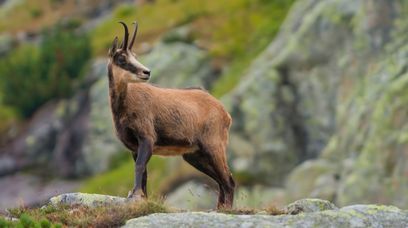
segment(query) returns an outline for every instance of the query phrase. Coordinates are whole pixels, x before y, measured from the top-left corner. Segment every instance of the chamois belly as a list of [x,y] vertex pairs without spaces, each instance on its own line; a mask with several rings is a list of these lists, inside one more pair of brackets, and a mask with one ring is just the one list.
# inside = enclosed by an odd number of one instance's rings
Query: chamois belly
[[198,146],[194,145],[188,146],[159,146],[155,145],[153,149],[153,155],[168,156],[176,156],[194,152],[198,150]]

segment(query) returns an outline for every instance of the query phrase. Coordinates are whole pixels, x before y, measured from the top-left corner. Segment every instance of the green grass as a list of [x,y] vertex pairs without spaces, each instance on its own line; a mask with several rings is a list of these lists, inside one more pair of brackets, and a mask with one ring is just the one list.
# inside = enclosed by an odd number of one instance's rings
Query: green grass
[[[53,206],[49,205],[39,208],[18,208],[10,210],[10,215],[15,218],[19,218],[19,221],[13,222],[0,218],[0,227],[40,227],[42,228],[68,226],[66,227],[118,227],[125,224],[127,220],[155,213],[170,213],[181,212],[181,210],[170,208],[164,205],[162,201],[149,201],[131,202],[124,204],[100,206],[96,207],[90,207],[81,205],[67,206]],[[248,215],[260,213],[267,215],[279,215],[286,214],[286,212],[273,206],[261,209],[247,208],[217,209],[218,213],[241,215],[244,214]]]
[[152,201],[131,202],[126,204],[102,206],[98,207],[90,207],[78,205],[70,207],[68,206],[47,206],[40,208],[34,208],[30,209],[26,208],[21,208],[10,210],[11,217],[19,218],[21,221],[12,223],[5,220],[0,219],[0,227],[61,227],[61,225],[69,227],[118,227],[124,224],[127,220],[155,213],[165,213],[174,212],[174,210],[166,207],[159,201]]
[[[234,15],[226,22],[224,27],[215,33],[220,40],[215,39],[214,41],[217,46],[213,51],[215,56],[220,55],[230,59],[230,65],[217,81],[213,87],[212,92],[216,97],[220,97],[230,91],[236,86],[248,67],[255,57],[259,55],[271,42],[279,30],[284,19],[294,0],[283,1],[279,0],[273,1],[255,1],[246,8],[242,8],[240,13],[238,12]],[[222,40],[222,37],[235,36],[227,43]],[[233,23],[238,20],[242,23]]]
[[14,227],[19,228],[53,228],[62,227],[62,225],[58,223],[52,224],[49,220],[44,218],[37,220],[34,219],[26,214],[23,213],[17,217],[20,219],[17,221],[11,221],[7,219],[0,217],[0,228],[10,228]]
[[[86,181],[84,185],[79,189],[80,192],[89,193],[94,193],[111,195],[124,196],[126,197],[128,193],[132,188],[134,183],[134,161],[128,158],[125,162],[112,170],[102,174],[93,177]],[[154,197],[152,198],[161,198],[157,196],[158,192],[156,192],[160,187],[160,185],[166,177],[167,169],[165,158],[157,157],[152,157],[148,164],[148,193]]]
[[114,37],[118,35],[121,39],[123,33],[122,28],[117,22],[123,20],[129,24],[134,20],[139,20],[139,32],[138,43],[145,42],[152,42],[157,39],[168,30],[182,24],[191,23],[193,36],[195,40],[207,49],[216,65],[222,68],[228,66],[214,86],[211,92],[217,97],[221,96],[230,91],[235,87],[253,59],[268,45],[279,30],[281,24],[294,0],[237,0],[233,1],[225,0],[214,0],[204,1],[198,4],[194,1],[186,0],[159,0],[152,4],[146,4],[136,8],[132,6],[121,6],[116,9],[112,17],[99,26],[92,34],[92,42],[94,55],[105,55]]
[[[123,29],[121,25],[116,22],[120,21],[124,21],[130,26],[133,21],[137,20],[139,23],[139,34],[137,42],[149,41],[154,40],[157,38],[169,29],[177,25],[185,23],[206,11],[208,7],[202,7],[194,1],[182,0],[177,1],[169,0],[158,0],[153,4],[145,4],[139,7],[135,7],[134,5],[124,5],[117,7],[113,14],[113,16],[102,24],[92,32],[92,41],[95,55],[105,55],[114,37],[117,36],[122,40],[123,33]],[[202,5],[208,5],[205,1]]]

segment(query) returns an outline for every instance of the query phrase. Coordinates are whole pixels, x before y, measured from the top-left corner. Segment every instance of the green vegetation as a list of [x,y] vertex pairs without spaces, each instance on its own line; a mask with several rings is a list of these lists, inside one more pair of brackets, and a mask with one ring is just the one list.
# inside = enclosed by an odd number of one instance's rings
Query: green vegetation
[[230,1],[226,0],[212,1],[204,1],[197,5],[195,1],[181,0],[176,1],[170,0],[158,0],[153,4],[146,4],[138,8],[131,6],[121,6],[116,9],[113,17],[101,25],[93,32],[92,39],[94,54],[99,55],[104,55],[114,37],[123,34],[122,28],[116,23],[121,20],[129,23],[135,20],[139,20],[140,26],[140,33],[139,42],[155,40],[167,30],[180,25],[190,23],[194,36],[199,43],[209,50],[217,65],[230,65],[215,85],[212,92],[215,96],[219,97],[232,89],[237,83],[252,60],[257,55],[268,45],[279,29],[281,24],[294,0],[275,0],[271,1],[259,0],[255,1],[245,0]]
[[[6,9],[0,10],[0,32],[4,32],[6,31],[14,34],[23,31],[28,31],[34,33],[40,32],[44,28],[52,26],[62,18],[79,18],[78,13],[77,4],[81,4],[85,7],[84,3],[79,3],[76,1],[54,0],[16,0],[15,5],[8,10]],[[88,1],[86,6],[99,3],[97,1]]]
[[[55,206],[49,205],[39,208],[18,208],[10,210],[11,216],[20,220],[13,222],[0,218],[0,227],[25,227],[29,228],[40,227],[42,228],[66,226],[71,227],[117,227],[125,224],[127,220],[155,213],[170,213],[181,212],[179,210],[165,206],[162,201],[149,201],[131,202],[124,204],[116,204],[94,207],[90,207],[81,205],[69,206]],[[220,213],[231,214],[256,214],[258,213],[270,215],[281,215],[286,213],[285,211],[272,206],[262,209],[244,208],[222,209],[216,211]]]
[[63,227],[59,224],[53,224],[47,219],[43,218],[39,220],[36,220],[26,214],[22,213],[19,217],[19,220],[15,221],[12,221],[4,219],[0,217],[0,228],[7,228],[11,227],[22,228],[52,228],[52,227],[56,228]]
[[[133,160],[129,159],[124,162],[123,164],[112,170],[102,174],[93,177],[86,181],[84,185],[80,188],[79,192],[90,193],[95,193],[102,194],[123,196],[127,196],[128,191],[132,189],[134,182],[134,164]],[[166,176],[166,163],[164,158],[158,157],[152,157],[148,164],[148,189],[149,195],[157,194],[161,184]],[[158,196],[156,197],[153,195],[153,198],[161,198]]]
[[[288,11],[294,0],[283,1],[279,0],[271,1],[259,0],[257,1],[250,1],[243,3],[241,8],[231,15],[228,16],[228,19],[220,29],[215,31],[213,41],[215,45],[213,52],[215,56],[219,55],[230,59],[230,63],[227,69],[218,80],[213,87],[212,94],[219,97],[233,89],[237,84],[245,72],[244,71],[258,54],[268,45],[279,30],[281,24],[286,16]],[[233,37],[226,40],[224,37]]]
[[22,46],[0,61],[0,71],[1,87],[3,95],[2,99],[4,104],[15,109],[17,113],[24,117],[28,117],[41,105],[51,99],[65,97],[71,94],[81,81],[82,71],[90,57],[91,51],[88,36],[74,32],[75,28],[75,22],[64,26],[58,25],[52,29],[44,32],[44,38],[39,47],[30,45]]
[[173,212],[173,209],[167,208],[159,201],[142,201],[142,202],[103,206],[98,207],[76,206],[71,207],[65,206],[53,207],[55,206],[47,206],[40,208],[29,209],[25,208],[14,209],[10,211],[12,216],[21,219],[17,222],[10,222],[0,219],[0,227],[49,227],[61,227],[61,226],[76,227],[117,227],[122,225],[129,219],[147,215],[154,213],[166,213]]

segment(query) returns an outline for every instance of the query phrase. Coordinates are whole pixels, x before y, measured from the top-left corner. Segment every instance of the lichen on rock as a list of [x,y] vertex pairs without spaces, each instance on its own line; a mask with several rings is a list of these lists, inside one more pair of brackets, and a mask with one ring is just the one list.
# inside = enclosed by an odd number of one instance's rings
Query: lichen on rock
[[50,205],[55,206],[79,206],[77,205],[92,207],[103,206],[115,204],[122,204],[127,202],[127,199],[125,198],[113,196],[103,195],[98,194],[76,193],[65,193],[67,194],[62,194],[51,198],[50,201]]
[[356,205],[342,208],[338,210],[327,210],[308,213],[304,213],[296,215],[281,215],[277,216],[263,215],[228,215],[220,213],[190,212],[162,214],[155,214],[130,220],[126,223],[124,227],[209,227],[301,227],[305,228],[314,227],[383,227],[408,227],[408,212],[393,207],[385,206],[380,207],[373,205]]

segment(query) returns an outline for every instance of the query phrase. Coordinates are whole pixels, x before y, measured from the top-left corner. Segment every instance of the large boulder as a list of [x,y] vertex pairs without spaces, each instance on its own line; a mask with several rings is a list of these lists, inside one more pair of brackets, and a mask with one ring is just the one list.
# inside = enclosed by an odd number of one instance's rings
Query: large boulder
[[362,205],[355,205],[342,208],[338,210],[327,210],[310,213],[304,213],[296,215],[282,215],[278,216],[262,215],[231,215],[219,213],[192,212],[176,213],[170,213],[166,214],[160,213],[134,219],[128,221],[124,227],[217,227],[302,227],[306,228],[311,227],[400,227],[408,227],[408,212],[404,211],[392,206]]

